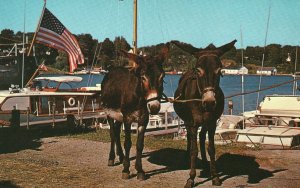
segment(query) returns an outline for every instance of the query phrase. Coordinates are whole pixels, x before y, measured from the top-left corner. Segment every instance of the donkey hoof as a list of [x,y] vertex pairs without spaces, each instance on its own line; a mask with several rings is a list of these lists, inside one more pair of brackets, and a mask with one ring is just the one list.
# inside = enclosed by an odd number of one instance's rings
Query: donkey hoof
[[122,163],[123,163],[124,157],[119,157],[119,162]]
[[129,179],[130,177],[130,176],[129,172],[122,172],[122,179]]
[[194,187],[194,181],[192,179],[188,179],[185,186],[183,187],[186,188],[190,188]]
[[137,179],[140,180],[141,180],[141,181],[146,179],[145,174],[144,172],[139,172],[141,173],[137,173]]
[[108,166],[114,166],[114,160],[108,160]]
[[217,177],[216,177],[212,179],[212,185],[217,186],[221,186],[221,182],[219,178]]

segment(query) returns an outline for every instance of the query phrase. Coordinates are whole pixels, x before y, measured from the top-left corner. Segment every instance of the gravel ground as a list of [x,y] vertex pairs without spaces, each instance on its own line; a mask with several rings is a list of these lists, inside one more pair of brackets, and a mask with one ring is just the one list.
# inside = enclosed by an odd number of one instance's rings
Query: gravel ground
[[[132,147],[131,154],[131,177],[128,181],[121,178],[122,165],[118,164],[112,167],[107,166],[109,146],[111,144],[106,143],[77,139],[67,138],[56,138],[52,137],[33,140],[32,148],[23,148],[17,151],[9,152],[0,152],[0,187],[183,187],[188,178],[189,172],[187,165],[184,159],[185,155],[185,151],[169,148],[153,151],[144,148],[143,167],[147,175],[147,179],[143,181],[136,180],[136,172],[134,168],[134,159],[135,151]],[[253,151],[249,150],[242,154],[234,153],[225,153],[220,156],[217,161],[218,168],[223,187],[300,187],[300,165],[299,150],[261,150]],[[201,169],[200,160],[198,160],[198,165],[197,176],[195,180],[195,186],[198,187],[202,186],[211,187],[211,182],[206,172]]]

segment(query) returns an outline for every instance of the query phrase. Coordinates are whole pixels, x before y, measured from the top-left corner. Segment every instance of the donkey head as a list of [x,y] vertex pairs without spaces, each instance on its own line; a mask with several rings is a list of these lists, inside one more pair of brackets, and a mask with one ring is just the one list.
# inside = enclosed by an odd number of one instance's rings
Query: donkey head
[[216,105],[216,90],[219,86],[221,71],[222,66],[220,58],[223,54],[233,48],[236,40],[231,42],[218,48],[211,44],[207,48],[203,49],[196,48],[191,45],[183,43],[176,41],[172,41],[170,42],[185,51],[193,55],[198,59],[196,64],[195,71],[197,79],[197,86],[200,94],[202,98],[202,105],[206,111],[211,111],[215,109]]
[[217,49],[214,45],[210,45],[206,48],[195,53],[195,55],[198,59],[196,65],[197,78],[198,88],[202,94],[202,105],[206,111],[211,111],[215,109],[216,105],[216,90],[219,86],[221,73],[222,64],[220,58],[223,54],[231,49],[234,45],[236,41],[237,40],[235,40],[231,42],[218,48]]
[[136,77],[138,78],[141,88],[142,97],[146,100],[148,112],[153,115],[158,113],[160,109],[160,101],[163,91],[163,79],[165,75],[165,74],[162,67],[162,63],[166,56],[166,52],[163,48],[163,52],[158,55],[153,57],[147,56],[137,55],[130,53],[126,52],[126,56],[132,61],[135,62],[135,66],[133,67],[132,71],[134,71]]

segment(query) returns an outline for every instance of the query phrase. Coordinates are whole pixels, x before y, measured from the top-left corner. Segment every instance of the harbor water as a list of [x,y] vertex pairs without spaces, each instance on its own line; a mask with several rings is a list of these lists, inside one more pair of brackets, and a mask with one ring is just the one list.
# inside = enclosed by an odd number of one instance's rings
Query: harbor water
[[[242,92],[242,82],[241,75],[226,75],[221,78],[221,87],[224,93],[225,97]],[[75,75],[80,76],[84,79],[79,83],[73,83],[71,87],[76,87],[95,86],[100,83],[101,83],[104,76],[103,74],[94,74],[88,75],[82,74],[84,75]],[[166,75],[164,79],[164,92],[168,97],[173,97],[175,91],[178,85],[179,80],[181,75]],[[260,92],[259,97],[259,102],[267,95],[275,94],[279,94],[292,95],[292,88],[293,82],[287,84]],[[261,80],[261,89],[277,84],[292,80],[294,78],[291,76],[263,76]],[[248,92],[258,90],[259,84],[260,76],[254,75],[244,75],[244,92]],[[244,95],[245,107],[245,111],[255,110],[257,105],[257,98],[259,94],[255,93]],[[239,115],[238,114],[242,113],[242,96],[237,96],[230,99],[233,101],[233,114]],[[228,114],[227,106],[229,98],[225,99],[225,105],[224,114]]]

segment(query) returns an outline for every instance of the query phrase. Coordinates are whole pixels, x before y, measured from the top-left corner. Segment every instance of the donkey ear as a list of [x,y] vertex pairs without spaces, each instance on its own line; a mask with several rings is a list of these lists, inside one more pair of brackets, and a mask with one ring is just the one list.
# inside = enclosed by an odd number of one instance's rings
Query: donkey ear
[[170,43],[175,45],[175,46],[188,53],[192,55],[196,55],[200,50],[200,49],[193,46],[189,44],[177,41],[171,41]]
[[233,48],[235,43],[237,42],[237,40],[233,40],[233,41],[218,48],[217,47],[217,52],[219,56],[221,56],[225,53]]
[[121,55],[128,58],[128,59],[136,62],[137,58],[137,55],[130,52],[124,51],[126,50],[121,50],[120,53]]
[[129,59],[129,66],[135,68],[137,67],[139,63],[138,60],[138,55],[134,54],[130,52],[124,51],[126,50],[121,50],[120,53],[121,55]]

